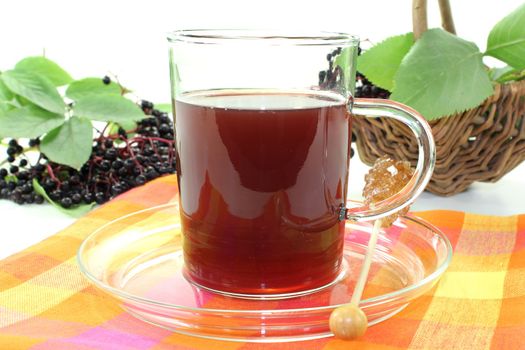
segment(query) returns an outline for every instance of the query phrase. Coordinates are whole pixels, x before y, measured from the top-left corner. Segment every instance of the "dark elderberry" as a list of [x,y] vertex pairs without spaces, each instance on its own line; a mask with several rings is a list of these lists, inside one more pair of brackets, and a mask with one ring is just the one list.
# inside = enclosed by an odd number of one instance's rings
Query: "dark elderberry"
[[0,191],[0,198],[3,199],[7,199],[10,193],[9,189],[7,188],[2,188]]
[[57,189],[58,190],[51,191],[49,194],[50,199],[54,201],[57,201],[61,199],[63,194],[62,195],[62,191]]
[[171,132],[172,130],[172,128],[167,124],[164,123],[159,126],[158,130],[161,134],[165,134]]
[[16,147],[15,147],[9,146],[11,147],[8,147],[6,151],[7,155],[12,156],[14,156],[17,152],[17,151]]
[[118,154],[117,150],[114,148],[110,148],[105,151],[104,158],[108,160],[115,160],[117,158]]
[[68,182],[67,180],[62,182],[60,187],[63,192],[68,192],[71,188],[69,181]]
[[155,152],[150,146],[146,146],[143,151],[144,155],[148,156],[148,157],[153,155]]
[[147,136],[152,137],[158,137],[162,135],[157,131],[158,130],[153,129],[149,132],[148,132]]
[[27,183],[19,188],[21,189],[20,191],[24,194],[31,194],[29,193],[33,192],[33,187],[31,183]]
[[94,195],[92,193],[88,192],[84,194],[83,197],[84,202],[88,204],[92,203],[94,200]]
[[2,168],[1,170],[0,168],[0,178],[4,178],[8,175],[8,171],[6,169]]
[[30,139],[29,141],[29,145],[30,147],[34,147],[40,144],[40,139],[38,138],[34,139]]
[[133,169],[135,166],[136,165],[132,158],[128,159],[127,158],[124,162],[124,167],[128,169]]
[[161,166],[158,170],[161,175],[166,174],[167,174],[173,171],[174,170],[170,167],[165,166]]
[[70,183],[75,185],[80,183],[80,177],[77,175],[72,175],[71,177],[70,175],[69,181]]
[[47,178],[43,183],[42,185],[47,192],[48,192],[56,188],[56,182],[53,180],[49,178]]
[[34,196],[32,194],[28,193],[26,194],[22,194],[21,197],[23,199],[24,203],[31,204],[34,202]]
[[97,192],[95,195],[95,200],[97,204],[101,204],[105,203],[106,199],[106,198],[103,192]]
[[61,206],[65,208],[70,208],[73,203],[71,198],[69,197],[63,197],[60,201]]
[[22,204],[25,202],[20,191],[16,190],[15,190],[11,192],[10,199],[16,203],[21,205]]
[[146,182],[146,178],[145,176],[141,174],[142,175],[138,175],[135,179],[135,183],[138,185],[142,185]]
[[166,114],[162,114],[162,115],[158,117],[158,119],[160,123],[164,123],[170,125],[172,122],[168,115]]
[[19,171],[19,167],[15,165],[13,165],[9,168],[11,169],[9,170],[11,174],[15,174]]
[[154,106],[152,102],[144,100],[142,100],[141,103],[141,108],[144,110],[149,110],[153,109]]
[[114,169],[119,169],[123,167],[124,166],[124,162],[120,159],[115,159],[117,160],[114,160],[111,166]]
[[111,80],[109,76],[104,76],[102,80],[103,84],[108,85],[111,83]]
[[357,71],[356,78],[356,84],[355,97],[370,98],[381,98],[386,99],[390,97],[390,92],[375,85],[368,80],[364,75]]
[[119,176],[126,176],[128,173],[128,169],[127,169],[123,167],[121,167],[117,172]]
[[37,193],[34,197],[34,202],[37,204],[42,204],[44,201],[44,197],[38,194]]
[[79,204],[81,202],[82,198],[81,194],[77,193],[74,193],[71,197],[71,199],[74,205],[75,204]]
[[106,171],[108,171],[111,167],[111,163],[107,160],[103,160],[100,164],[99,166],[101,170]]
[[32,168],[34,169],[36,173],[40,173],[44,172],[45,168],[46,167],[42,164],[37,164]]
[[121,127],[119,127],[118,130],[118,135],[123,138],[126,139],[128,138],[126,131]]
[[123,191],[123,189],[121,185],[117,183],[117,184],[112,185],[111,190],[112,194],[114,195],[118,195],[122,193]]

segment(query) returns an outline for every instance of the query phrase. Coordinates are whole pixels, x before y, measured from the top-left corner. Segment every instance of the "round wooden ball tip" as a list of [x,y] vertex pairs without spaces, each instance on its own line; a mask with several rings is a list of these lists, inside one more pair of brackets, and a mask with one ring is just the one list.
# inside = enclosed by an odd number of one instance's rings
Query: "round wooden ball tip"
[[346,340],[352,340],[361,337],[366,331],[368,324],[367,318],[363,311],[357,306],[353,304],[346,304],[335,309],[331,314],[329,320],[329,327],[333,334],[338,338]]

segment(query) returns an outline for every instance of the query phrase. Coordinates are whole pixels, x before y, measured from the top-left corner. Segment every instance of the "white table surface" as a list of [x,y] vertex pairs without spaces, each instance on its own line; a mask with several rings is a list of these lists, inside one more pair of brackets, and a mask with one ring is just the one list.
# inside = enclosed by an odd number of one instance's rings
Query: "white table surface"
[[[495,184],[485,183],[475,183],[467,191],[451,197],[440,197],[426,192],[421,195],[412,206],[413,211],[431,210],[438,209],[456,210],[488,215],[511,215],[525,213],[525,163],[523,163]],[[0,259],[22,250],[50,236],[73,223],[75,219],[67,216],[49,205],[18,205],[6,200],[0,200],[1,223],[0,228]],[[363,179],[368,167],[362,163],[356,154],[350,164],[352,185],[349,191],[349,197],[358,200],[364,183]]]

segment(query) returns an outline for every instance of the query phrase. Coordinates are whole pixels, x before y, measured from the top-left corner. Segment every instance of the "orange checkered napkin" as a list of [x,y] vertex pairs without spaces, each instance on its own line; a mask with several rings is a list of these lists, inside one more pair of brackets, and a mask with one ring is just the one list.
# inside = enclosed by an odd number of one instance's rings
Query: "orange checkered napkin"
[[387,321],[369,328],[365,336],[358,341],[350,342],[332,339],[269,345],[213,341],[175,334],[137,320],[122,311],[113,299],[91,285],[82,276],[76,264],[76,252],[82,240],[95,229],[107,222],[128,213],[172,201],[177,192],[176,177],[167,176],[128,192],[81,219],[68,228],[40,243],[0,262],[0,349],[79,350],[105,349],[118,350],[172,349],[241,350],[263,349],[340,350],[363,349],[525,349],[525,215],[504,217],[483,216],[447,211],[430,211],[417,214],[441,229],[449,238],[455,251],[451,266],[433,290],[412,303],[404,310]]

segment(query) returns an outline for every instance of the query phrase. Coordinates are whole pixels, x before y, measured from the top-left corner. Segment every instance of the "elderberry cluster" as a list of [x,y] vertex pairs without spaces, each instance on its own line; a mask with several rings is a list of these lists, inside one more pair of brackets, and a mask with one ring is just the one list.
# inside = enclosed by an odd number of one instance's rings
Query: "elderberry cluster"
[[343,72],[339,66],[334,67],[335,58],[342,52],[342,48],[338,47],[330,53],[327,54],[326,58],[328,62],[328,69],[319,72],[319,87],[323,89],[333,89],[339,85],[343,78]]
[[[9,168],[0,168],[0,199],[9,199],[19,204],[30,203],[35,203],[40,204],[44,202],[44,198],[40,195],[35,193],[32,184],[32,179],[36,177],[40,177],[46,168],[41,163],[34,166],[30,166],[28,160],[23,156],[24,149],[16,139],[11,139],[8,144],[7,152],[7,160],[10,164]],[[39,139],[32,139],[29,143],[32,147],[38,145]],[[20,158],[16,164],[15,161],[18,158]]]
[[155,109],[150,101],[141,101],[141,107],[145,114],[145,118],[139,121],[136,128],[132,130],[126,130],[119,128],[113,132],[102,131],[93,141],[92,152],[88,161],[78,170],[50,161],[42,153],[34,164],[30,164],[25,154],[28,149],[38,148],[39,139],[30,139],[26,149],[13,139],[9,141],[7,152],[8,168],[0,168],[0,199],[8,199],[19,204],[44,203],[44,197],[36,192],[33,186],[33,178],[37,181],[51,199],[66,209],[76,205],[93,203],[102,204],[114,197],[134,187],[139,186],[162,175],[174,173],[176,165],[174,143],[173,123],[168,114]]
[[390,92],[375,85],[367,79],[364,75],[357,71],[356,78],[356,82],[355,97],[368,98],[375,98],[388,99],[390,95]]

